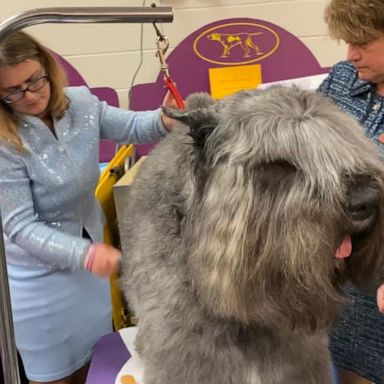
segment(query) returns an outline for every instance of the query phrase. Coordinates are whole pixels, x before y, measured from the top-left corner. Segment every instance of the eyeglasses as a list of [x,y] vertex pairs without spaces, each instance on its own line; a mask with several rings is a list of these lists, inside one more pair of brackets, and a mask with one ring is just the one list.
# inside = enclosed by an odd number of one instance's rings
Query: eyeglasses
[[27,91],[32,92],[36,92],[43,88],[49,81],[48,75],[46,74],[45,74],[40,77],[32,82],[26,87],[24,89],[20,89],[8,94],[0,99],[2,101],[8,104],[10,104],[18,101],[24,98]]

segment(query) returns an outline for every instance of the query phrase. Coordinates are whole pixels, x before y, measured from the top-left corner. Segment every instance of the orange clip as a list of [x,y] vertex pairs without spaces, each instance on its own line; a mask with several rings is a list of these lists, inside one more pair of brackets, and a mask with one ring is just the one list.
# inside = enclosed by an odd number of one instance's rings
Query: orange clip
[[133,376],[129,375],[123,375],[121,378],[121,383],[124,384],[137,384],[137,383]]

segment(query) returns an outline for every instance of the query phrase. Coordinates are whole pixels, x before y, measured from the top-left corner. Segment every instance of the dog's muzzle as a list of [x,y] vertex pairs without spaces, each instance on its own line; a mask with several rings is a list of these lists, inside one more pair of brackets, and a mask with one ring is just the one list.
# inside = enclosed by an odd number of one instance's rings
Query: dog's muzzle
[[379,191],[374,182],[367,180],[365,185],[360,184],[356,184],[350,189],[348,199],[348,205],[346,208],[346,212],[351,221],[352,225],[353,231],[358,233],[367,229],[374,224],[379,208],[380,196]]
[[380,195],[379,190],[375,182],[370,179],[360,179],[359,181],[354,183],[349,190],[347,205],[345,211],[349,220],[348,230],[341,243],[336,250],[335,255],[336,259],[344,259],[350,256],[352,252],[352,245],[358,237],[363,236],[375,223],[378,214],[380,202]]

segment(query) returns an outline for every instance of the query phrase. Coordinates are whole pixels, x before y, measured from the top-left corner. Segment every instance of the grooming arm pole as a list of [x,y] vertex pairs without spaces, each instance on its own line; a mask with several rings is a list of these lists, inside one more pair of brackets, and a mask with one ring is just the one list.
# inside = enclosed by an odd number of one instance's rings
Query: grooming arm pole
[[5,250],[4,245],[2,222],[1,217],[1,210],[0,212],[0,227],[1,231],[0,242],[0,302],[1,306],[0,317],[0,348],[4,379],[4,383],[16,384],[20,384],[20,379],[18,365],[17,354],[15,345],[14,332],[11,308],[8,279]]
[[[6,20],[0,24],[0,44],[6,37],[19,30],[36,24],[53,23],[169,23],[173,21],[173,13],[171,7],[64,7],[60,8],[43,8],[27,11]],[[1,222],[1,211],[0,213],[0,227],[1,231],[0,248],[0,321],[0,342],[1,360],[3,368],[4,380],[5,384],[20,384],[20,380],[14,334],[6,260],[3,236],[3,230]]]
[[5,38],[18,30],[37,24],[52,23],[143,23],[164,22],[169,23],[173,21],[173,13],[171,7],[80,7],[61,7],[59,8],[43,8],[27,11],[6,20],[0,24],[0,42]]

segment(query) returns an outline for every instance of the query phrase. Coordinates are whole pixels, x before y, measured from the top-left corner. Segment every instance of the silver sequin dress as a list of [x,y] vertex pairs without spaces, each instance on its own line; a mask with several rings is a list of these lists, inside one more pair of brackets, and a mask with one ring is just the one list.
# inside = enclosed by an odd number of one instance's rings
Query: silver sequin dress
[[71,104],[62,119],[54,121],[55,137],[39,118],[21,115],[20,132],[26,151],[19,153],[5,144],[0,145],[0,203],[17,346],[21,354],[29,380],[38,381],[54,381],[71,374],[90,360],[93,346],[104,335],[112,331],[110,295],[108,280],[95,277],[82,269],[82,259],[91,241],[80,237],[84,228],[93,241],[101,241],[103,232],[103,214],[94,195],[99,176],[99,139],[108,138],[119,142],[140,143],[157,141],[166,134],[160,118],[160,111],[135,112],[114,108],[99,100],[85,87],[72,87],[65,90]]

